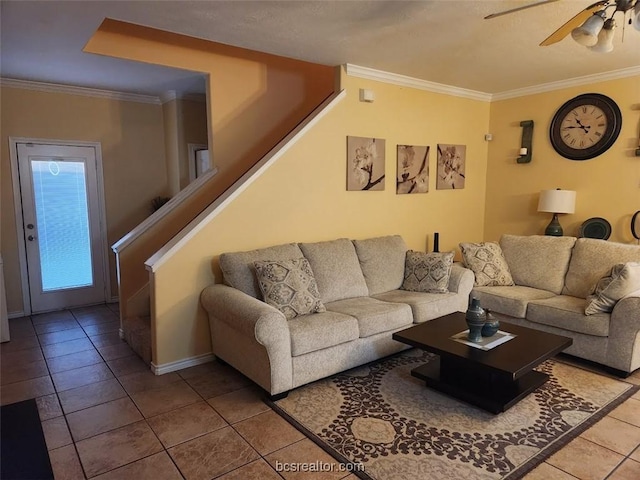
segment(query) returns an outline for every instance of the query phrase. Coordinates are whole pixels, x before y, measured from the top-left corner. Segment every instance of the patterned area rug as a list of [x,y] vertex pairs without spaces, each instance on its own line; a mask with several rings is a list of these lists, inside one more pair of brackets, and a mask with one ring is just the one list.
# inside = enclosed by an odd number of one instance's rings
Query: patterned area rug
[[554,360],[543,363],[538,369],[551,376],[547,383],[503,414],[494,415],[430,389],[409,374],[412,369],[435,358],[432,354],[413,349],[378,362],[357,368],[294,390],[287,397],[272,404],[274,409],[341,462],[363,464],[365,473],[353,472],[362,479],[391,480],[426,478],[431,480],[470,479],[510,479],[520,478],[637,391],[638,387],[619,380],[606,377]]

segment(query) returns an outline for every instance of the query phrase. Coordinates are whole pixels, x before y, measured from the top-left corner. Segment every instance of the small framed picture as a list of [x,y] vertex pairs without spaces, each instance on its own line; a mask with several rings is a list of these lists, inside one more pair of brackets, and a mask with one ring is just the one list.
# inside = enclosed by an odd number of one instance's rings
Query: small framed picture
[[374,138],[347,136],[347,191],[385,190],[385,140]]
[[437,170],[436,189],[460,189],[464,188],[465,180],[466,145],[437,144]]

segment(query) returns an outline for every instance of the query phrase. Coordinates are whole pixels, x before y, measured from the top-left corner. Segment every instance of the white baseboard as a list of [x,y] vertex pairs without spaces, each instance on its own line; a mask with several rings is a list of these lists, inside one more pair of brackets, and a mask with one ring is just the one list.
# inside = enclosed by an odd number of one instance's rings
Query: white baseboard
[[26,316],[24,312],[25,311],[20,311],[16,312],[12,312],[8,313],[8,319],[20,318]]
[[208,353],[173,362],[157,365],[151,362],[151,370],[156,375],[160,375],[195,366],[213,361],[215,357],[212,353]]

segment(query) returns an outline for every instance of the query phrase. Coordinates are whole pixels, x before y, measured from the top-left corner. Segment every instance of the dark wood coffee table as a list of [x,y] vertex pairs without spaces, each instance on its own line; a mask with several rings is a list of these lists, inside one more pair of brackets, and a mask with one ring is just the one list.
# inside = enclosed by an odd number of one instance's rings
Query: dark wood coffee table
[[463,313],[458,312],[408,328],[393,334],[392,339],[436,354],[440,357],[412,370],[412,375],[425,381],[427,386],[472,404],[493,413],[499,413],[505,411],[546,382],[549,376],[533,369],[547,359],[554,356],[572,344],[571,338],[548,333],[500,321],[500,330],[516,335],[510,340],[487,351],[463,344],[451,339],[452,336],[467,329]]

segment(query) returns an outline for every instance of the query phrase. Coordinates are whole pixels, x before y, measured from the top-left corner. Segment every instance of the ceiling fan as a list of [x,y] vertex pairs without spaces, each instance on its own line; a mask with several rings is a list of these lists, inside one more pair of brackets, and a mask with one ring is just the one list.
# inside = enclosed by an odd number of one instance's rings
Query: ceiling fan
[[[614,17],[617,12],[621,12],[626,19],[628,13],[630,14],[629,23],[634,25],[635,29],[640,30],[640,0],[601,0],[585,8],[540,43],[540,46],[547,46],[559,42],[570,33],[576,42],[591,49],[592,51],[604,53],[613,51],[613,40],[616,24]],[[483,18],[489,19],[554,2],[558,0],[543,0],[489,15]]]

